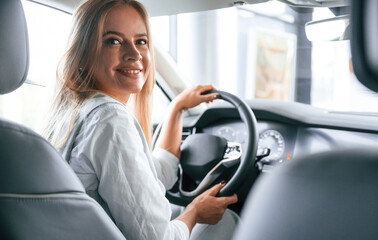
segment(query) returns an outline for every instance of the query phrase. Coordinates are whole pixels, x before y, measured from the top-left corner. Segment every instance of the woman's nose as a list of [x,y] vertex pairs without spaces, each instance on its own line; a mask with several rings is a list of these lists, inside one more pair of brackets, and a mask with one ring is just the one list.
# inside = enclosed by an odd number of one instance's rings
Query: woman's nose
[[124,60],[129,61],[127,60],[136,61],[140,61],[142,58],[142,56],[140,52],[137,48],[135,44],[131,44],[127,46],[125,46],[124,55]]

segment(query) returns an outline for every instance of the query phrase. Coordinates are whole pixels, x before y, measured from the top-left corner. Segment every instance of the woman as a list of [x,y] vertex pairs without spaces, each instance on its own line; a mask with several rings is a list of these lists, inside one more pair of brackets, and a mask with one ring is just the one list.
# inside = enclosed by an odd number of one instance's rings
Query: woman
[[[171,188],[177,179],[178,161],[180,156],[181,124],[182,113],[184,109],[196,106],[200,103],[214,100],[218,96],[213,94],[201,95],[204,91],[215,89],[211,86],[196,86],[181,93],[169,106],[169,112],[153,154],[149,152],[149,142],[151,137],[150,108],[151,95],[154,83],[154,66],[150,33],[147,13],[141,4],[132,0],[88,0],[76,12],[68,50],[58,68],[58,89],[45,135],[60,151],[81,180],[88,194],[100,203],[122,232],[129,239],[187,239],[196,223],[216,224],[220,220],[228,205],[237,202],[237,196],[215,198],[216,193],[223,187],[224,183],[218,184],[196,198],[177,219],[170,221],[171,211],[168,200],[164,196],[165,190]],[[134,115],[125,107],[132,101]]]

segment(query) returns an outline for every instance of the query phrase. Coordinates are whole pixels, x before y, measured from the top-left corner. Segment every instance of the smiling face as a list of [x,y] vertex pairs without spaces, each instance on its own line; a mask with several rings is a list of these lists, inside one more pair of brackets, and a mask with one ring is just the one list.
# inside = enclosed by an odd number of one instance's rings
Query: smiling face
[[149,73],[151,61],[150,51],[148,45],[148,39],[146,26],[140,14],[131,6],[122,6],[111,9],[106,18],[103,29],[102,40],[102,45],[97,64],[93,75],[97,89],[123,103],[126,104],[131,94],[141,91]]

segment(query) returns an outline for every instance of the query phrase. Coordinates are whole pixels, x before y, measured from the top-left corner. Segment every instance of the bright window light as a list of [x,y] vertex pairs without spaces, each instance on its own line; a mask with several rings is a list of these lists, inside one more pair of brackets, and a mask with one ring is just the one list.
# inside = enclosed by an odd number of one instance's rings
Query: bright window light
[[0,96],[0,117],[25,125],[35,130],[39,129],[49,105],[55,82],[57,64],[65,50],[71,19],[71,15],[46,6],[29,1],[22,1],[28,28],[30,61],[29,70],[26,83],[18,89],[11,93]]

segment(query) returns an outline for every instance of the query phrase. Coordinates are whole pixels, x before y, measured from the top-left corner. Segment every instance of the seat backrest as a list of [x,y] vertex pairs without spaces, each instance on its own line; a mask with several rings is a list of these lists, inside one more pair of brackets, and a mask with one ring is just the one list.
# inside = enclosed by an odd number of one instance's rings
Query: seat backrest
[[262,240],[284,240],[341,239],[346,240],[351,239],[377,239],[378,233],[378,149],[347,149],[343,149],[309,155],[301,159],[291,160],[260,179],[252,190],[247,200],[241,216],[242,224],[238,227],[234,239],[241,240],[247,239]]
[[[57,151],[44,139],[30,129],[4,119],[0,119],[0,239],[125,239],[114,223],[98,203],[87,195],[79,179]],[[26,78],[29,62],[29,55],[27,29],[22,5],[19,0],[0,0],[0,93],[4,94],[12,91],[22,85]]]

